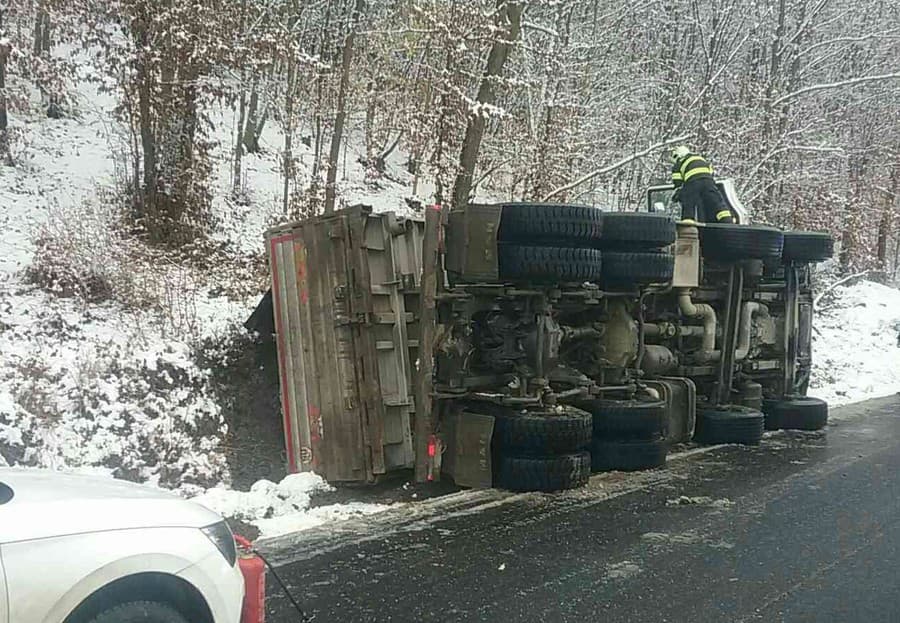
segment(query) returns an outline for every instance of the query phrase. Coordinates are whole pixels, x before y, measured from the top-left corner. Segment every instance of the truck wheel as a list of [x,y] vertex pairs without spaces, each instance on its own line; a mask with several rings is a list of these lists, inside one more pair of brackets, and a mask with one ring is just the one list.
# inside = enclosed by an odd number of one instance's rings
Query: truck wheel
[[822,232],[793,231],[784,233],[784,243],[782,255],[784,262],[820,262],[831,258],[834,253],[834,240],[828,233]]
[[663,215],[634,212],[614,212],[603,214],[603,228],[601,241],[604,248],[633,249],[652,249],[665,247],[673,244],[676,238],[676,227],[674,219]]
[[663,401],[657,401],[596,399],[580,403],[580,407],[590,412],[593,416],[593,437],[603,439],[656,439],[661,435],[667,425],[667,404]]
[[674,271],[674,254],[659,251],[631,252],[605,251],[603,255],[602,275],[604,283],[625,285],[630,284],[665,283],[671,281]]
[[826,402],[816,398],[796,396],[790,396],[780,400],[763,400],[763,411],[765,415],[765,429],[770,430],[804,430],[813,431],[822,429],[826,426],[828,418],[828,406]]
[[499,275],[501,279],[513,281],[568,282],[595,282],[600,279],[602,266],[601,253],[597,249],[584,248],[548,247],[501,244],[499,248]]
[[570,406],[562,406],[557,410],[550,410],[515,412],[509,409],[499,409],[490,414],[495,416],[494,433],[493,437],[495,448],[503,454],[510,454],[548,456],[571,453],[588,448],[592,438],[592,414]]
[[498,236],[498,241],[537,244],[557,244],[562,247],[575,242],[589,243],[600,239],[602,228],[602,210],[586,206],[555,204],[511,203],[503,205]]
[[177,611],[166,603],[147,601],[135,601],[114,606],[102,611],[88,623],[188,623],[186,619]]
[[592,468],[593,472],[606,471],[636,471],[656,468],[665,465],[668,449],[666,441],[658,438],[651,440],[633,440],[617,441],[595,440],[591,446]]
[[701,247],[703,256],[708,258],[729,261],[752,259],[781,258],[784,239],[783,233],[774,227],[745,225],[707,223],[700,228]]
[[571,489],[583,486],[587,483],[591,472],[591,456],[588,451],[581,452],[552,457],[534,457],[500,456],[496,474],[496,483],[498,487],[514,491],[539,491],[548,492]]
[[733,443],[751,445],[756,445],[761,441],[764,430],[764,415],[759,411],[746,407],[735,405],[722,405],[715,407],[698,407],[694,440],[706,444],[718,444]]

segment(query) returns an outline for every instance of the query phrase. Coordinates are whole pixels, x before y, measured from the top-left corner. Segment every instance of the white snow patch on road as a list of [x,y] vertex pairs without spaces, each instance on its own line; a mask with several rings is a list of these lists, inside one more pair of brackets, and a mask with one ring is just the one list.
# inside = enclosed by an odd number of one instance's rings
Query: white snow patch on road
[[900,348],[897,343],[900,332],[900,290],[870,281],[862,281],[857,284],[837,287],[823,303],[814,320],[813,343],[813,368],[809,394],[826,400],[832,406],[844,405],[893,394],[900,391]]
[[288,474],[279,484],[265,479],[254,483],[248,492],[235,491],[219,486],[191,499],[224,516],[242,520],[259,528],[261,539],[309,529],[324,524],[377,513],[389,509],[389,505],[354,503],[339,504],[310,508],[313,496],[318,493],[329,492],[335,490],[319,476],[313,473]]
[[630,579],[642,573],[643,569],[638,565],[631,561],[625,560],[620,562],[607,565],[606,571],[604,579],[609,580],[625,580]]
[[708,496],[682,496],[665,501],[667,506],[685,506],[692,505],[707,506],[718,509],[726,509],[731,508],[734,504],[730,499],[724,498],[714,499]]

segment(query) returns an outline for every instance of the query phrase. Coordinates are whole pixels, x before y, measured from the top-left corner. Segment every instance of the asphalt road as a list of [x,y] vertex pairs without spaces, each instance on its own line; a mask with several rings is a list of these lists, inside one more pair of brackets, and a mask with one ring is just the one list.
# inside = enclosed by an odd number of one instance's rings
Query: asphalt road
[[[666,469],[638,474],[595,475],[587,489],[553,495],[477,491],[463,492],[400,508],[365,520],[304,533],[272,542],[267,551],[306,610],[319,622],[404,621],[533,621],[674,622],[731,621],[900,622],[900,399],[893,397],[835,411],[833,423],[822,433],[771,433],[758,448],[730,446],[684,451],[671,458]],[[299,620],[270,578],[269,621],[276,623]]]

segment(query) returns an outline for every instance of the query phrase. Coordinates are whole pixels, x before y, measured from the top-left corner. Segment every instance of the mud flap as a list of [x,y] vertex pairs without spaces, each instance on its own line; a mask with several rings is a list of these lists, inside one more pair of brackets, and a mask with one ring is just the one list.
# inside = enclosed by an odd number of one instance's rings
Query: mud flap
[[442,422],[442,440],[445,447],[442,462],[442,473],[451,477],[458,486],[477,488],[489,488],[493,486],[492,475],[492,459],[491,448],[494,425],[494,417],[460,410],[454,410],[445,416]]

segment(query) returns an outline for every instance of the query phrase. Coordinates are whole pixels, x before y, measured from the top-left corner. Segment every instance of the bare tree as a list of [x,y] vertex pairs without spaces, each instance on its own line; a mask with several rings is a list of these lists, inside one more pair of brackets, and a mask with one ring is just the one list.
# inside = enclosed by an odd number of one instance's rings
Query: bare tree
[[340,84],[337,99],[337,109],[335,117],[328,160],[328,167],[326,179],[324,212],[328,214],[334,211],[336,195],[336,185],[338,162],[347,114],[348,94],[350,86],[350,73],[359,23],[365,8],[365,0],[355,0],[348,33],[344,41],[341,52]]
[[470,197],[475,169],[487,120],[496,101],[496,79],[501,75],[512,47],[518,39],[520,34],[522,17],[525,6],[521,3],[504,0],[497,0],[495,16],[497,34],[489,52],[481,84],[470,114],[460,156],[460,170],[455,181],[451,200],[453,206],[461,206],[467,204]]
[[13,163],[9,143],[8,118],[8,110],[6,94],[6,69],[8,61],[12,52],[12,42],[5,36],[4,25],[4,11],[0,7],[0,157],[5,156],[11,167]]

